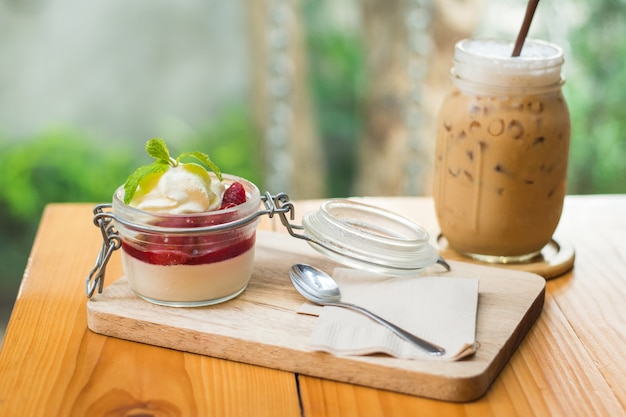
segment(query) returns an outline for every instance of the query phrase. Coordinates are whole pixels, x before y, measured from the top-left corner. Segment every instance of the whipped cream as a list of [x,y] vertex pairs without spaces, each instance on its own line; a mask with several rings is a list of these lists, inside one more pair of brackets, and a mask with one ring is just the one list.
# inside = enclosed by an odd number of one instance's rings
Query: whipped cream
[[162,174],[157,183],[150,191],[144,194],[136,194],[129,205],[142,210],[151,212],[175,214],[198,213],[216,210],[220,208],[225,186],[221,181],[213,180],[207,173],[206,177],[200,176],[186,169],[182,163],[174,167],[170,167],[166,172]]

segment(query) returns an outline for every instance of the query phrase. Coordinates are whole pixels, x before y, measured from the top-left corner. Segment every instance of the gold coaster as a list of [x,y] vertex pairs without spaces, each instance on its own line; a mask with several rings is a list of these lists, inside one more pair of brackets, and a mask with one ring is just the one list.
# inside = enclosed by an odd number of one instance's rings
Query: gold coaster
[[437,248],[441,256],[447,260],[454,260],[486,266],[491,266],[517,270],[535,273],[543,277],[547,280],[557,277],[569,271],[574,266],[575,253],[574,249],[570,244],[560,241],[552,240],[543,248],[538,256],[526,262],[513,264],[487,263],[476,260],[463,255],[451,248],[443,235],[439,234],[437,238]]

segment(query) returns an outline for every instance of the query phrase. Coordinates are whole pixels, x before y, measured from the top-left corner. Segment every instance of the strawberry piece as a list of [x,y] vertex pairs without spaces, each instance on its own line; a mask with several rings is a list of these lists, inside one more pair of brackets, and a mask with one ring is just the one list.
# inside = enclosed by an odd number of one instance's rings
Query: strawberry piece
[[233,207],[242,204],[246,202],[246,194],[244,186],[238,182],[233,182],[225,191],[222,199],[222,203],[220,209],[223,209]]

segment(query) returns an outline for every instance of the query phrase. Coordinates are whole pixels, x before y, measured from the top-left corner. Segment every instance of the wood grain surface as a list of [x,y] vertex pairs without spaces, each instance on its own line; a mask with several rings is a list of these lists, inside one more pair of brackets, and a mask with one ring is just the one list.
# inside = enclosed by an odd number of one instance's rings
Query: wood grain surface
[[[332,417],[399,416],[626,416],[626,283],[626,195],[567,196],[556,238],[569,241],[577,252],[574,269],[547,282],[545,304],[542,313],[486,393],[475,401],[459,403],[436,400],[167,349],[96,334],[87,328],[87,312],[84,286],[86,275],[93,265],[101,238],[91,219],[93,204],[52,204],[44,212],[0,354],[0,416],[327,416]],[[395,211],[419,221],[436,234],[437,227],[432,201],[427,198],[386,198],[365,198],[369,202]],[[107,270],[107,286],[122,274],[120,258],[116,252]],[[295,202],[298,215],[317,206],[320,202]],[[283,231],[275,219],[267,220],[260,226],[267,230]]]
[[98,333],[130,340],[308,375],[399,392],[451,401],[470,401],[482,395],[507,361],[541,311],[544,299],[545,279],[534,274],[452,262],[451,273],[435,266],[428,275],[480,279],[477,327],[478,352],[466,360],[451,362],[420,360],[403,360],[382,355],[360,356],[336,356],[312,351],[309,347],[309,339],[318,317],[296,314],[304,300],[292,286],[288,274],[289,267],[294,263],[303,262],[331,271],[337,265],[316,252],[305,242],[284,234],[260,231],[257,236],[254,272],[247,290],[234,300],[214,306],[186,309],[157,306],[143,301],[134,295],[125,279],[119,280],[88,302],[88,327]]

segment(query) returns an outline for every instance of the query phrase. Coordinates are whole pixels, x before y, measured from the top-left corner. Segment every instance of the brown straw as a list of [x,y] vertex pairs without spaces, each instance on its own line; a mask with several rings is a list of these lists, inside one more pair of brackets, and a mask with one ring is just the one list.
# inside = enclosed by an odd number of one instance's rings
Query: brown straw
[[519,57],[521,53],[523,46],[525,40],[527,35],[536,9],[539,2],[539,0],[529,0],[527,7],[526,12],[523,23],[517,38],[512,55],[512,57]]

